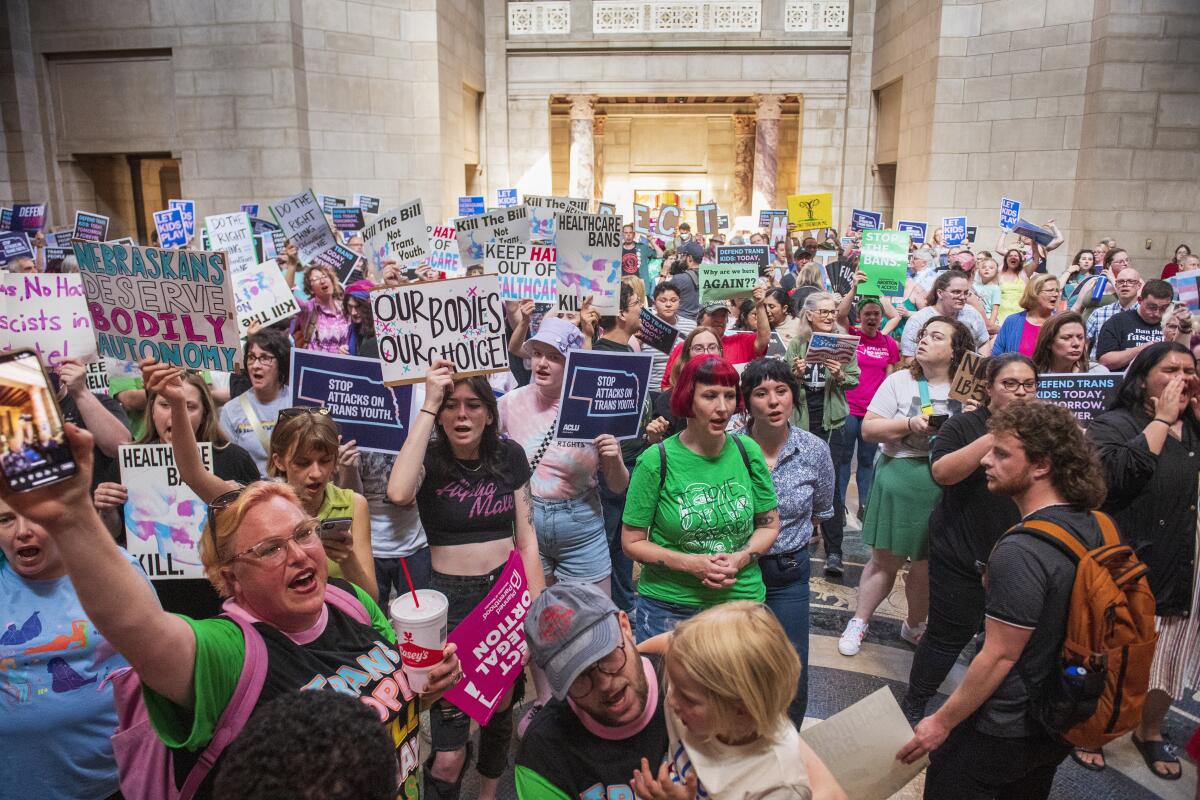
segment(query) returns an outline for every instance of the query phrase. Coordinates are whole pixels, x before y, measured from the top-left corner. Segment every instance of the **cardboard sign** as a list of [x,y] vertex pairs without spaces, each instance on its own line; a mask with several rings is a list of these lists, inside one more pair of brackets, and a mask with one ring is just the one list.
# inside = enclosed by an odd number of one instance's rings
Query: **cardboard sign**
[[149,356],[169,365],[231,372],[241,359],[232,285],[224,253],[133,247],[118,244],[76,242],[74,249],[96,336],[99,355],[132,363]]
[[680,331],[651,313],[647,308],[643,307],[639,315],[640,327],[638,337],[642,344],[669,355],[680,335]]
[[596,213],[606,215],[616,215],[616,208],[615,204],[604,202],[597,202],[596,207]]
[[490,374],[508,369],[508,357],[503,304],[497,275],[485,275],[377,289],[370,294],[384,382],[391,386],[423,381],[432,361],[443,358],[452,361],[456,377]]
[[76,211],[72,239],[89,242],[99,242],[106,241],[108,237],[109,218],[103,215],[80,211]]
[[334,226],[338,231],[348,231],[353,232],[361,230],[365,224],[363,213],[361,209],[356,206],[347,206],[345,207],[337,207],[332,210],[331,214]]
[[880,212],[862,210],[857,208],[852,210],[851,226],[852,230],[863,231],[882,228],[882,216]]
[[[124,508],[127,551],[133,555],[151,580],[205,578],[199,551],[199,544],[207,515],[207,507],[183,481],[175,464],[171,445],[167,444],[120,445],[118,457],[121,481],[129,492]],[[206,442],[198,445],[206,470],[213,470],[212,444]]]
[[697,222],[697,232],[701,235],[711,235],[718,232],[718,208],[716,203],[706,203],[697,205],[695,209]]
[[464,268],[483,263],[486,245],[493,242],[530,244],[531,238],[528,206],[521,205],[515,207],[452,220],[455,227],[460,260]]
[[323,407],[329,409],[331,418],[336,422],[343,441],[355,440],[361,451],[395,454],[399,452],[407,435],[413,391],[411,386],[391,387],[384,386],[381,363],[378,359],[349,356],[292,348],[290,379],[292,405],[297,406]]
[[898,230],[909,233],[910,242],[918,244],[924,244],[927,233],[927,223],[923,222],[899,220],[896,224]]
[[827,228],[833,227],[833,206],[831,193],[814,193],[808,194],[788,195],[787,200],[787,216],[789,220],[797,229],[804,230]]
[[0,267],[20,258],[33,258],[33,250],[27,234],[21,232],[7,231],[0,234]]
[[867,281],[859,286],[858,293],[862,296],[882,296],[897,297],[903,295],[907,277],[909,240],[907,232],[886,230],[866,230],[862,236],[859,270],[867,275]]
[[1167,280],[1174,288],[1174,296],[1176,300],[1185,304],[1192,313],[1200,312],[1200,287],[1197,282],[1200,278],[1200,270],[1191,270],[1178,273]]
[[330,227],[322,209],[311,189],[269,206],[272,214],[291,242],[298,248],[298,254],[301,261],[308,263],[321,253],[337,245],[336,236]]
[[424,264],[431,250],[421,199],[416,199],[384,213],[362,230],[365,254],[372,270],[373,277],[378,278],[382,272],[384,260],[395,259],[402,272]]
[[294,293],[288,285],[276,261],[272,259],[240,269],[229,268],[234,287],[235,308],[240,332],[244,334],[253,322],[264,327],[297,315],[300,309]]
[[964,244],[967,240],[967,216],[957,216],[955,217],[944,217],[942,221],[943,235],[943,242],[948,246],[956,246]]
[[560,399],[560,409],[554,438],[561,441],[591,442],[600,434],[610,434],[620,440],[634,438],[640,435],[641,422],[654,355],[650,353],[626,353],[584,350],[568,351]]
[[557,282],[555,272],[557,257],[556,250],[553,246],[494,242],[486,245],[483,261],[484,272],[499,276],[501,297],[506,301],[532,300],[536,303],[555,303],[557,296]]
[[651,224],[650,217],[650,208],[648,205],[633,203],[633,211],[632,224],[636,233],[642,235],[649,235]]
[[952,380],[948,396],[949,400],[972,405],[981,406],[985,398],[987,385],[985,375],[988,358],[974,352],[967,352],[963,356]]
[[18,204],[13,205],[12,214],[11,230],[29,233],[37,233],[44,227],[46,216],[46,204]]
[[1049,230],[1033,224],[1023,219],[1019,219],[1013,229],[1014,233],[1028,237],[1042,246],[1048,245],[1054,238],[1054,234]]
[[335,244],[332,248],[316,256],[311,263],[315,266],[323,266],[334,271],[340,283],[345,286],[363,278],[362,272],[359,268],[359,254],[341,244]]
[[195,202],[190,200],[182,199],[168,199],[168,209],[179,209],[186,234],[189,241],[195,236]]
[[681,218],[681,213],[679,207],[673,204],[661,206],[658,212],[657,220],[655,225],[657,232],[664,236],[672,237],[676,234]]
[[1107,404],[1117,392],[1124,377],[1124,373],[1087,373],[1057,374],[1041,374],[1038,379],[1037,399],[1063,407],[1072,412],[1083,427],[1087,427],[1094,418],[1103,412]]
[[188,237],[184,228],[181,210],[177,208],[154,212],[153,218],[158,238],[159,246],[165,249],[177,249],[187,246]]
[[617,314],[619,310],[622,219],[618,216],[566,212],[555,214],[558,290],[558,307],[560,311],[578,312],[586,298],[592,297],[592,306],[602,315]]
[[381,202],[380,198],[358,193],[353,194],[353,205],[360,209],[365,213],[374,214],[378,214]]
[[1002,201],[1000,212],[1000,228],[1004,230],[1011,230],[1016,226],[1019,219],[1021,206],[1020,202],[1004,197]]
[[519,204],[518,196],[516,188],[503,188],[497,190],[497,205],[501,208],[512,208]]
[[223,252],[227,255],[226,261],[231,273],[236,274],[254,267],[259,261],[255,247],[255,239],[248,215],[243,212],[205,217],[205,223],[211,250]]
[[555,224],[555,213],[587,213],[591,203],[586,199],[563,197],[524,195],[523,201],[530,209],[531,240],[540,243],[554,244],[556,235]]
[[855,360],[857,348],[860,338],[856,335],[832,334],[814,332],[811,337],[809,346],[805,356],[807,362],[834,360],[842,364],[847,364]]
[[701,263],[698,271],[699,287],[699,301],[702,305],[709,302],[751,296],[756,287],[762,270],[769,258],[769,248],[764,245],[746,245],[742,246],[717,246],[716,251],[716,264]]
[[44,363],[54,367],[62,358],[75,358],[87,361],[96,357],[96,343],[80,276],[75,274],[33,274],[0,274],[0,350],[31,348],[38,352]]
[[450,226],[427,226],[426,230],[428,235],[430,251],[425,263],[432,269],[453,276],[462,275],[465,271],[460,258],[458,250],[456,230]]
[[522,663],[528,648],[524,636],[523,621],[533,602],[519,552],[513,549],[504,569],[487,595],[449,635],[446,640],[456,645],[463,679],[444,693],[444,697],[481,726],[486,725],[523,670]]

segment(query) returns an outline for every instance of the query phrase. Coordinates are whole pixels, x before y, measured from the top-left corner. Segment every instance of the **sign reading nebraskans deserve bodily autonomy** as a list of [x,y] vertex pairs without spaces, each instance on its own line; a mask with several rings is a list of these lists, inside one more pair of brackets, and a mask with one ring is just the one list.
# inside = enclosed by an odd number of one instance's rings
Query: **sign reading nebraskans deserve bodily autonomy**
[[345,441],[355,440],[359,449],[367,452],[398,453],[407,435],[412,399],[412,386],[388,387],[384,385],[380,360],[292,348],[290,379],[293,406],[327,407]]
[[145,358],[154,358],[164,363],[194,369],[230,371],[242,360],[232,287],[224,253],[136,247],[112,243],[75,243],[74,248],[100,356],[133,363]]
[[389,386],[423,381],[433,361],[439,359],[451,360],[456,377],[490,374],[508,369],[508,359],[504,320],[504,306],[500,293],[498,277],[493,274],[473,277],[418,283],[376,290],[371,295],[383,380]]
[[602,315],[616,315],[619,309],[622,220],[620,216],[612,215],[573,213],[555,213],[555,244],[557,253],[558,307],[560,311],[579,312],[586,297],[592,298],[592,307]]
[[602,434],[610,434],[620,440],[638,437],[654,354],[650,353],[595,352],[588,350],[570,350],[567,356],[555,438],[564,441],[590,441]]

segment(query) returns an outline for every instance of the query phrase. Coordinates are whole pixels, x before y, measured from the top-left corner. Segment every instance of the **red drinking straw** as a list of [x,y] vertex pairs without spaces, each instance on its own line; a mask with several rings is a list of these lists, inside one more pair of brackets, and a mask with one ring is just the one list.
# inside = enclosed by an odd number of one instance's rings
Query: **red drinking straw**
[[413,597],[415,607],[419,609],[419,600],[417,592],[413,584],[405,557],[400,557],[403,572]]

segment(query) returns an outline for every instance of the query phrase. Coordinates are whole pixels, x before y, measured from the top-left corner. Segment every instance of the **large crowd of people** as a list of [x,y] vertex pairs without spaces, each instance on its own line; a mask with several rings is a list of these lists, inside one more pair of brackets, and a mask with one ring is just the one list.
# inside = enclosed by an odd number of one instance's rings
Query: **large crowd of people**
[[[248,331],[239,373],[222,376],[145,360],[106,393],[86,389],[83,363],[65,358],[52,366],[77,475],[45,489],[0,494],[0,775],[20,776],[21,797],[100,800],[128,793],[139,777],[120,773],[114,743],[122,681],[134,676],[153,735],[171,757],[177,786],[198,797],[458,797],[472,768],[483,800],[495,798],[516,737],[515,785],[521,799],[843,797],[838,763],[824,763],[797,733],[819,685],[809,686],[811,562],[820,551],[825,579],[852,584],[857,596],[836,647],[848,659],[879,641],[916,649],[901,706],[915,733],[894,756],[908,764],[929,754],[925,798],[1048,798],[1057,767],[1069,756],[1089,770],[1106,769],[1103,743],[1071,736],[1042,713],[1043,695],[1079,666],[1063,662],[1079,558],[1032,532],[1054,527],[1082,552],[1124,543],[1135,550],[1154,609],[1147,678],[1127,692],[1138,713],[1131,737],[1153,779],[1179,780],[1180,758],[1162,730],[1170,704],[1200,686],[1200,628],[1196,552],[1200,391],[1193,317],[1165,279],[1200,264],[1185,244],[1159,273],[1110,240],[1080,248],[1062,275],[1048,273],[1048,253],[1064,243],[1051,222],[1052,241],[945,246],[939,230],[910,248],[908,278],[896,296],[863,295],[859,232],[800,231],[771,243],[765,230],[729,236],[728,243],[775,245],[752,296],[707,303],[698,276],[725,236],[644,237],[624,226],[617,314],[563,313],[516,301],[506,308],[511,370],[489,377],[454,375],[450,361],[434,361],[414,395],[412,419],[399,455],[360,451],[323,408],[292,407],[292,349],[378,358],[368,292],[377,287],[438,278],[386,266],[380,278],[342,285],[333,269],[303,263],[289,242],[276,260],[300,303],[295,318]],[[471,718],[442,695],[463,677],[453,644],[416,693],[388,652],[397,646],[387,602],[415,587],[443,593],[451,631],[486,597],[514,552],[524,569],[533,603],[523,624],[529,662],[472,745]],[[121,444],[170,445],[181,479],[208,508],[199,550],[206,579],[150,580],[123,548],[129,495],[114,461]],[[570,442],[554,438],[569,351],[653,352],[652,379],[637,437]],[[1086,429],[1068,409],[1036,398],[1042,375],[1119,372],[1116,390]],[[257,709],[230,746],[225,726],[240,702],[244,674],[263,664]],[[671,353],[651,351],[638,338],[643,308],[679,332]],[[907,612],[898,629],[871,623],[900,580]],[[855,336],[849,359],[814,352],[816,335]],[[296,696],[323,687],[370,701],[371,715],[352,704]],[[938,689],[979,636],[965,677],[942,703]],[[844,543],[854,516],[870,558],[851,566]],[[10,271],[72,271],[73,258],[49,265],[41,256],[9,264]],[[979,358],[974,398],[955,392],[961,366]],[[421,725],[430,725],[431,752],[420,757]]]

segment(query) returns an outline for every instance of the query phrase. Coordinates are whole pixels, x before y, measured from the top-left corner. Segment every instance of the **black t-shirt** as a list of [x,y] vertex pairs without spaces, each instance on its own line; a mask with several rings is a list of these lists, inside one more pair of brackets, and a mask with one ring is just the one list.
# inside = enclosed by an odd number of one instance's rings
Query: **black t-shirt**
[[621,275],[639,276],[639,249],[636,243],[628,246],[622,245],[621,254]]
[[[93,448],[93,468],[92,491],[102,482],[119,482],[119,466],[116,458],[111,458],[103,453],[97,446]],[[58,401],[65,421],[87,430],[87,427],[73,397],[69,393]],[[108,411],[128,429],[129,421],[123,406],[113,397],[105,393],[93,393],[102,406]]]
[[[632,465],[645,447],[645,443],[641,436],[621,441],[622,458],[627,465]],[[592,347],[593,351],[618,352],[634,352],[632,347],[627,344],[623,344],[601,337],[594,341]]]
[[1126,350],[1145,344],[1164,340],[1161,325],[1144,322],[1136,309],[1117,313],[1104,324],[1097,338],[1096,352],[1098,357],[1109,352]]
[[[1021,519],[1016,505],[1009,497],[988,492],[984,470],[981,466],[960,482],[944,487],[940,501],[935,507],[929,522],[931,551],[937,551],[947,560],[971,575],[980,573],[999,537]],[[955,415],[942,425],[932,443],[930,458],[932,463],[973,443],[986,434],[989,412],[985,407]]]
[[[1008,738],[1017,738],[1043,733],[1044,729],[1028,713],[1031,689],[1036,692],[1061,669],[1061,651],[1066,632],[1067,613],[1075,579],[1075,564],[1059,547],[1029,534],[1015,532],[1001,539],[988,560],[985,613],[989,617],[1004,623],[1033,631],[1024,650],[995,693],[984,703],[976,717],[976,729],[985,734]],[[1048,520],[1063,527],[1082,541],[1088,550],[1102,544],[1103,536],[1092,514],[1063,504],[1040,509],[1026,518]]]
[[516,759],[517,784],[535,783],[532,773],[572,799],[633,797],[628,787],[634,770],[640,768],[641,759],[646,758],[652,766],[660,764],[667,750],[668,742],[663,705],[665,691],[662,682],[665,670],[660,659],[654,656],[642,656],[653,665],[658,691],[658,700],[654,714],[642,730],[625,739],[613,740],[596,735],[586,728],[566,701],[551,700],[536,716],[526,732]]
[[822,426],[827,376],[827,369],[822,363],[808,363],[805,368],[802,381],[805,392],[810,432],[819,435],[824,435]]
[[531,474],[524,450],[515,442],[505,439],[500,444],[501,477],[489,474],[480,461],[463,461],[455,459],[447,470],[435,467],[435,454],[431,451],[427,452],[424,463],[426,474],[416,498],[421,520],[430,546],[446,546],[485,542],[513,537],[515,529],[516,512],[514,492],[527,484]]

